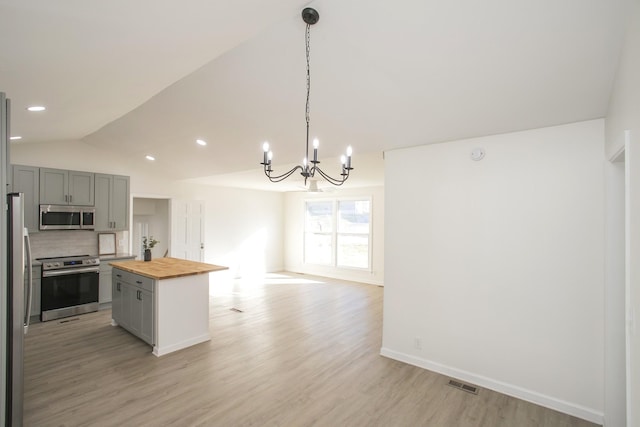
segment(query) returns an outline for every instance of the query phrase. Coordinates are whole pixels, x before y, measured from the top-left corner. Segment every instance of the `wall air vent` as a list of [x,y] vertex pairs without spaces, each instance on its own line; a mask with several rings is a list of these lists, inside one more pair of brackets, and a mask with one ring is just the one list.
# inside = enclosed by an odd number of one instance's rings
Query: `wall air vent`
[[478,387],[471,385],[465,384],[456,380],[450,379],[448,383],[448,385],[459,389],[473,394],[477,394],[478,392]]

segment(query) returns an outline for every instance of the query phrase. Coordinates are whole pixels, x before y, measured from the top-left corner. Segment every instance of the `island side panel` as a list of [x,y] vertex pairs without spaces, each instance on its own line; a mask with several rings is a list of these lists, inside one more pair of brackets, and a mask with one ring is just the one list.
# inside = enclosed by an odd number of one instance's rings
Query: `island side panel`
[[183,277],[155,281],[154,297],[155,301],[155,345],[152,353],[158,357],[190,346],[210,340],[209,325],[209,274],[199,274]]

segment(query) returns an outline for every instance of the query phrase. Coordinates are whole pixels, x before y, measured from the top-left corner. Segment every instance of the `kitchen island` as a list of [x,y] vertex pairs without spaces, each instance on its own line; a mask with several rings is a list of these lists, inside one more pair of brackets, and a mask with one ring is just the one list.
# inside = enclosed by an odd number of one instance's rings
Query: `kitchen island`
[[112,325],[122,327],[146,342],[153,346],[153,354],[158,357],[190,346],[210,340],[209,327],[209,273],[228,269],[226,267],[174,258],[160,258],[150,261],[118,261],[109,263],[113,267],[112,280]]

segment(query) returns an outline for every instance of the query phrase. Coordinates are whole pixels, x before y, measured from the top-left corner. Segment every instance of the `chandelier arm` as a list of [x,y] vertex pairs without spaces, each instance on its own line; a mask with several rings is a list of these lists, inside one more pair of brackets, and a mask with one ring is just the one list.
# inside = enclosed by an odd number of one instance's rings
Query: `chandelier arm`
[[323,171],[317,166],[316,165],[313,169],[319,173],[322,177],[333,185],[338,186],[340,186],[348,179],[349,175],[349,170],[347,169],[345,174],[343,174],[341,179],[337,179],[330,176]]
[[264,169],[264,172],[271,182],[278,182],[282,181],[290,176],[298,170],[303,170],[302,166],[298,165],[293,168],[287,172],[281,175],[273,177],[270,174],[270,173],[266,167],[266,165]]

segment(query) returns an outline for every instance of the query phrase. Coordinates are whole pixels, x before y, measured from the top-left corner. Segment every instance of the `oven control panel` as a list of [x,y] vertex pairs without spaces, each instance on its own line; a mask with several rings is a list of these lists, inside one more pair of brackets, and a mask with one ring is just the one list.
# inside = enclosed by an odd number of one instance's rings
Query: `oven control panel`
[[73,268],[89,266],[97,266],[101,263],[98,257],[88,256],[82,257],[68,257],[53,259],[41,259],[43,271],[44,270],[73,269]]

